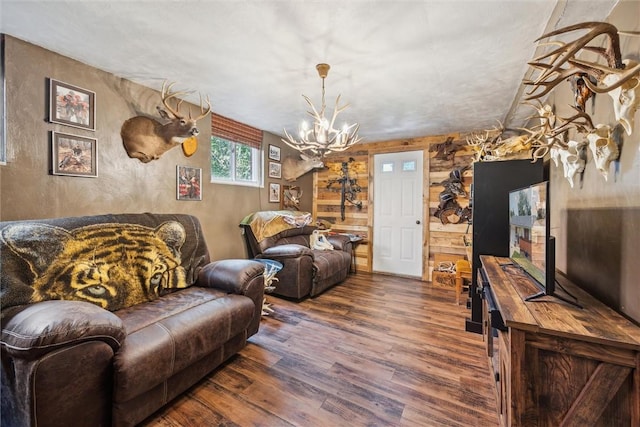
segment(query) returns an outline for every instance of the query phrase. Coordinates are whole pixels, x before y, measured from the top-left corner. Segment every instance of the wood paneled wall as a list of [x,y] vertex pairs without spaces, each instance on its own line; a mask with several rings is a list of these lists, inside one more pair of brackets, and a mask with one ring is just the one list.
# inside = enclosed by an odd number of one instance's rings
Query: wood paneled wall
[[[356,246],[355,255],[356,268],[360,271],[370,271],[369,243],[371,236],[371,227],[369,221],[369,156],[368,151],[363,149],[363,145],[352,148],[348,153],[340,156],[333,156],[325,160],[325,168],[314,173],[313,217],[317,219],[331,222],[333,232],[355,234],[364,237],[363,243]],[[355,178],[361,190],[357,195],[357,200],[362,202],[361,209],[349,203],[345,203],[345,219],[341,220],[341,186],[338,182],[328,186],[330,180],[339,178],[343,162],[347,162],[353,158],[349,168],[351,177]]]
[[472,149],[466,145],[461,145],[452,158],[446,159],[437,158],[436,153],[430,153],[430,159],[428,172],[429,180],[429,198],[430,260],[432,261],[435,254],[438,253],[459,255],[463,257],[465,250],[463,237],[468,233],[468,238],[471,239],[471,228],[467,222],[456,224],[444,224],[434,215],[440,203],[439,196],[444,189],[442,182],[448,179],[451,171],[458,168],[467,168],[463,174],[463,185],[469,197],[458,196],[456,200],[462,208],[469,206],[471,195],[473,153]]
[[[373,165],[373,155],[395,152],[424,150],[423,211],[423,224],[430,224],[424,228],[423,241],[423,280],[430,280],[430,271],[435,253],[444,253],[464,256],[463,236],[467,230],[467,224],[450,224],[444,225],[433,215],[439,204],[439,193],[445,189],[440,183],[449,177],[451,170],[458,167],[471,165],[473,151],[465,144],[465,135],[453,134],[360,144],[343,153],[328,156],[325,161],[325,169],[314,172],[313,217],[330,222],[333,231],[361,235],[365,241],[356,247],[356,261],[357,271],[372,272],[373,191],[374,177],[368,165]],[[341,220],[340,205],[340,187],[337,183],[327,189],[328,180],[340,177],[341,163],[351,159],[351,169],[361,189],[356,198],[363,202],[360,209],[346,202],[345,219]],[[445,143],[449,137],[457,149],[456,154],[449,161],[436,158],[436,152],[429,152],[433,145]],[[465,188],[469,191],[472,178],[472,169],[468,168],[464,175]],[[468,199],[461,198],[457,200],[463,207],[468,205]]]

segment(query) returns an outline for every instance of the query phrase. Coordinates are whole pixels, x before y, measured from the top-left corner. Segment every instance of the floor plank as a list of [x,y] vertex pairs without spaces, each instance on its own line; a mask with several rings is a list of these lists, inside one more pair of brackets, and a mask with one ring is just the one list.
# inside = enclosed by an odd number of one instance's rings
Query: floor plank
[[223,366],[142,424],[147,427],[204,426],[464,426],[497,426],[496,404],[481,335],[464,332],[464,319],[470,312],[454,303],[454,290],[433,288],[430,283],[382,275],[359,273],[315,298],[294,302],[268,295],[275,312],[263,318],[259,333],[250,338],[248,346]]

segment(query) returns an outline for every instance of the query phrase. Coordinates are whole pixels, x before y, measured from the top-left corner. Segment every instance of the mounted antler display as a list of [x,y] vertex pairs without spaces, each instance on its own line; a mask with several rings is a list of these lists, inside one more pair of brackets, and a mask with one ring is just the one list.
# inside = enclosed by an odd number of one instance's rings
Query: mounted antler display
[[[573,116],[566,118],[554,116],[553,121],[549,121],[541,125],[540,129],[544,138],[539,138],[535,141],[533,154],[532,156],[534,161],[545,156],[554,148],[561,150],[566,150],[570,146],[565,142],[568,131],[572,129],[581,134],[588,134],[595,129],[590,116],[576,107],[573,107],[576,112]],[[560,123],[556,126],[551,125],[556,123],[556,118]]]
[[[529,158],[531,149],[536,141],[543,137],[543,132],[539,130],[534,131],[526,128],[512,129],[506,129],[501,125],[480,133],[475,132],[466,138],[467,144],[473,148],[476,152],[474,161],[486,161]],[[506,133],[515,131],[524,132],[518,135],[514,135],[503,138]]]
[[[562,28],[542,35],[537,41],[578,30],[589,30],[586,34],[571,42],[550,41],[543,44],[559,46],[529,63],[539,74],[535,79],[523,81],[527,85],[532,86],[525,99],[529,100],[539,98],[547,94],[565,79],[571,78],[575,86],[574,90],[577,108],[585,112],[585,102],[595,93],[609,93],[613,99],[616,118],[624,127],[627,134],[631,134],[634,114],[640,100],[640,64],[634,61],[623,60],[620,48],[620,36],[616,27],[606,22],[586,22]],[[604,59],[605,64],[580,59],[577,55],[583,52],[595,53],[599,59]],[[598,36],[606,36],[606,47],[589,46]],[[623,33],[631,35],[638,35],[634,33]]]
[[[541,97],[549,92],[562,81],[576,74],[588,72],[572,62],[577,59],[577,55],[582,49],[602,55],[611,69],[623,69],[619,38],[616,26],[603,22],[586,22],[562,28],[545,34],[535,40],[537,42],[558,35],[578,30],[589,30],[585,35],[569,43],[555,41],[542,44],[559,46],[557,48],[536,58],[528,64],[540,71],[540,75],[533,81],[527,80],[524,84],[533,85],[532,90],[528,92],[528,99],[533,99]],[[586,46],[600,35],[606,35],[609,39],[609,46],[605,48]],[[541,87],[545,87],[543,91],[536,93]]]
[[[125,149],[130,158],[136,158],[145,164],[157,159],[168,150],[196,137],[199,133],[196,122],[211,112],[211,104],[208,97],[205,101],[200,95],[200,114],[197,118],[192,117],[190,108],[188,118],[179,112],[183,100],[176,97],[187,94],[184,92],[170,92],[175,83],[168,84],[165,80],[162,87],[161,98],[165,109],[157,107],[158,112],[162,119],[169,120],[164,124],[152,118],[144,116],[136,116],[125,121],[121,129],[121,135]],[[168,102],[173,99],[177,99],[175,109]]]

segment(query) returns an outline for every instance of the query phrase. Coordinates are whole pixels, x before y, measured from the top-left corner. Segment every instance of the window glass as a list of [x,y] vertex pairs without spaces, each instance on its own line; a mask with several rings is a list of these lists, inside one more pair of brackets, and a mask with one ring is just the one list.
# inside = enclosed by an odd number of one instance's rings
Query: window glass
[[403,171],[415,171],[416,169],[416,161],[412,160],[410,161],[403,161],[402,168]]
[[391,162],[384,162],[386,163],[382,163],[382,172],[393,172],[394,166],[395,165]]
[[241,185],[262,186],[262,158],[260,150],[247,146],[247,145],[227,140],[223,138],[211,136],[211,181],[215,182]]

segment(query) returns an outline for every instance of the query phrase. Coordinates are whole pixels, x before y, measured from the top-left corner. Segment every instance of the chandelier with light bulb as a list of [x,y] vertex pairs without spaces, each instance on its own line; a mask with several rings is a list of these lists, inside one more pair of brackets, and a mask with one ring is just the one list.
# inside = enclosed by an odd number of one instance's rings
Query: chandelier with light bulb
[[340,152],[346,150],[361,140],[357,133],[359,129],[359,124],[355,123],[351,125],[346,124],[340,129],[334,128],[336,118],[339,113],[346,109],[350,104],[339,107],[340,95],[336,98],[336,104],[330,121],[325,116],[325,86],[324,82],[330,68],[328,64],[321,63],[315,66],[322,81],[322,104],[319,113],[314,106],[309,97],[302,95],[313,111],[307,111],[314,118],[314,122],[311,127],[304,121],[300,126],[298,135],[299,139],[295,138],[284,129],[286,138],[280,139],[285,143],[291,147],[303,153],[316,157],[323,157],[332,152]]

